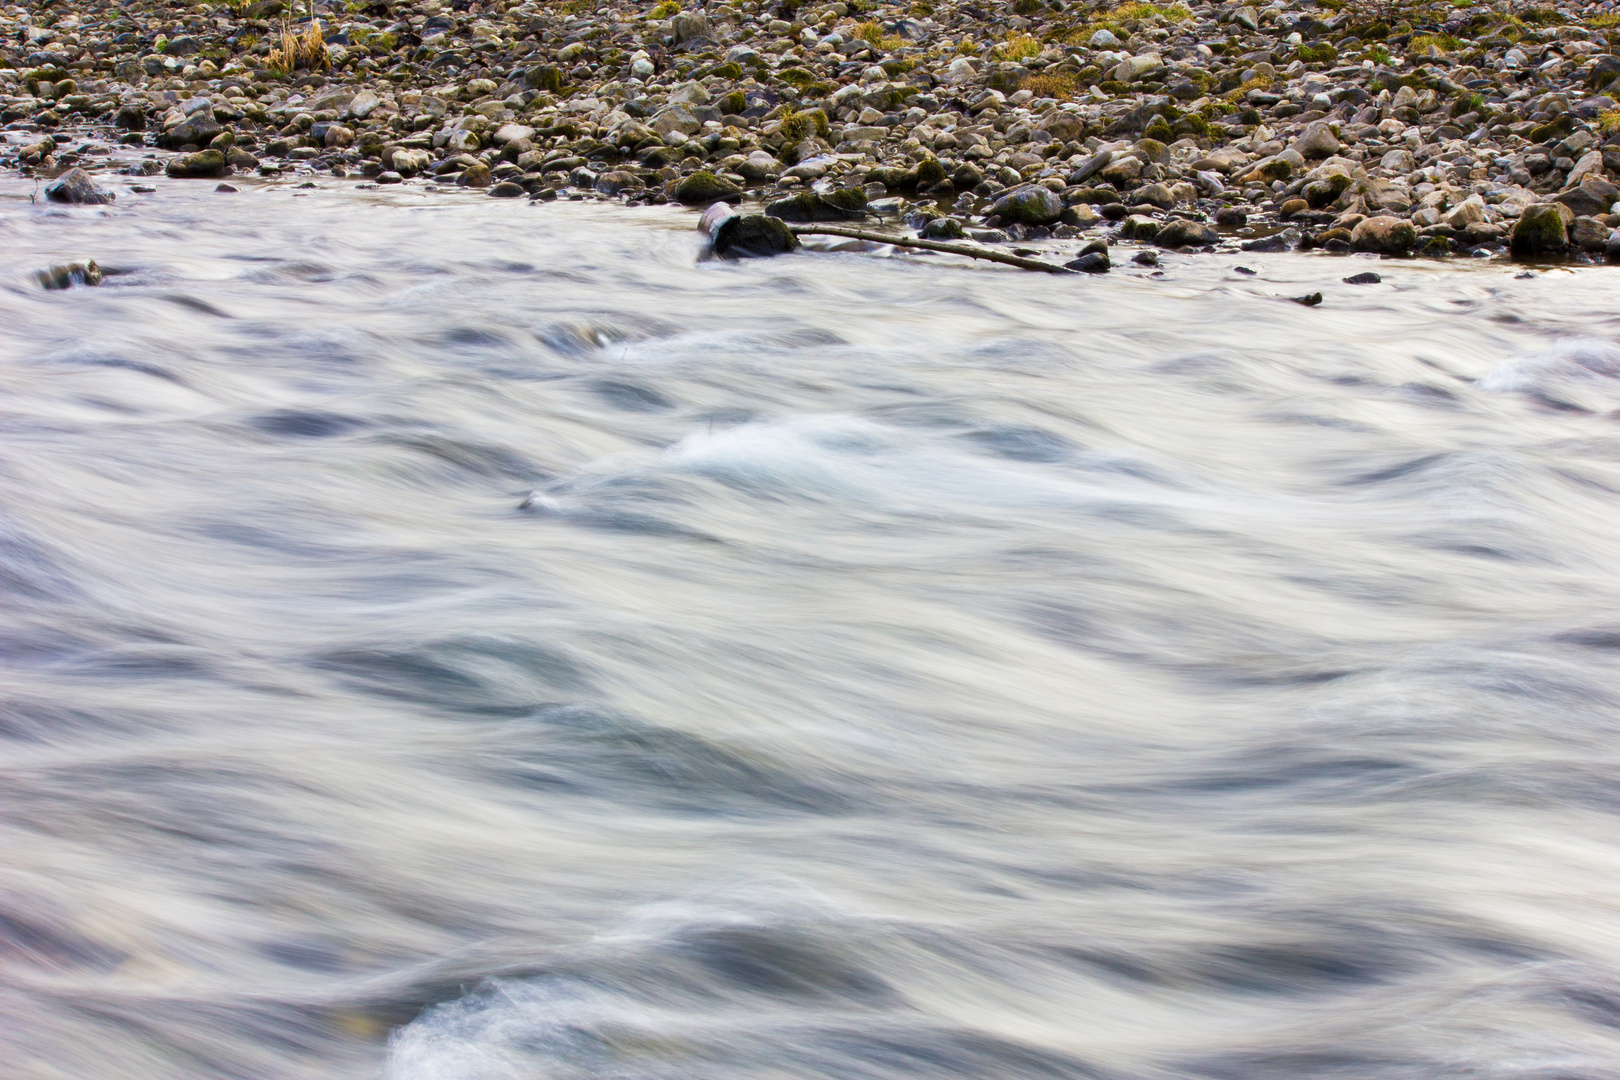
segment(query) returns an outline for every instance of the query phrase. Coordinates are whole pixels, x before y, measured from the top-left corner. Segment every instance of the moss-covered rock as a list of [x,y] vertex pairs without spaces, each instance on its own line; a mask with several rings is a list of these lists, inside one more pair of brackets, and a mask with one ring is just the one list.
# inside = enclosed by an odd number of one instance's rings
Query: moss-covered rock
[[1568,208],[1556,203],[1542,203],[1524,208],[1511,234],[1510,248],[1513,258],[1534,258],[1561,255],[1567,252],[1569,245],[1567,228],[1574,215]]
[[700,170],[672,183],[669,197],[685,205],[707,205],[720,201],[734,202],[740,200],[743,191],[736,185],[707,170]]
[[525,75],[525,80],[530,89],[555,93],[561,90],[564,85],[564,76],[561,68],[555,65],[546,64],[531,68]]
[[714,232],[713,247],[716,254],[725,257],[762,257],[791,252],[799,246],[797,239],[783,220],[765,215],[734,215],[721,222]]
[[866,215],[867,196],[858,189],[845,189],[838,191],[823,193],[808,191],[772,202],[766,206],[766,214],[787,221],[820,222],[863,219]]
[[1143,133],[1145,138],[1153,139],[1166,144],[1175,141],[1175,133],[1169,122],[1161,115],[1153,118],[1145,128]]
[[214,178],[226,175],[230,168],[223,153],[218,150],[210,149],[177,156],[169,161],[166,170],[168,176],[172,178]]
[[1311,209],[1321,209],[1335,202],[1352,183],[1352,177],[1343,173],[1331,173],[1324,178],[1307,183],[1299,193]]
[[919,162],[916,169],[915,184],[919,189],[927,189],[946,181],[947,174],[943,165],[937,158],[930,156]]
[[1047,225],[1058,220],[1063,210],[1063,200],[1054,192],[1041,186],[1028,186],[1015,189],[1000,197],[993,205],[992,213],[1000,218],[1002,224],[1021,224],[1029,226]]

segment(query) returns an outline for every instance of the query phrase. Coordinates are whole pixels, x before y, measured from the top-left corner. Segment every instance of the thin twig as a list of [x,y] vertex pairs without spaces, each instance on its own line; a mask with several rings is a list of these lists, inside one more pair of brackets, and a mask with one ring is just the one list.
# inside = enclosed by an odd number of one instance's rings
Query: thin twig
[[989,250],[981,247],[938,241],[897,237],[877,232],[843,227],[808,224],[788,226],[795,235],[830,235],[879,243],[937,251],[991,261],[1026,269],[1066,275],[1072,272],[1064,266]]

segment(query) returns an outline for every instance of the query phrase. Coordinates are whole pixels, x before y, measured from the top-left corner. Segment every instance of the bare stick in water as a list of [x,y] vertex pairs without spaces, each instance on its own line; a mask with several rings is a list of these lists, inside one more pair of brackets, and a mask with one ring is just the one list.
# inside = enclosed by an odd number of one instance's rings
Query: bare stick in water
[[905,247],[917,248],[948,253],[1005,264],[1025,269],[1065,275],[1072,272],[1063,266],[968,245],[938,241],[897,237],[872,231],[836,226],[807,224],[789,226],[794,235],[829,235]]

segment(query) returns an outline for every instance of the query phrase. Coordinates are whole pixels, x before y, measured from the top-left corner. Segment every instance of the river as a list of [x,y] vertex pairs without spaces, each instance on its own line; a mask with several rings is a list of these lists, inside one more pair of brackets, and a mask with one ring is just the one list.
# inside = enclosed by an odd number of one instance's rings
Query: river
[[[1164,255],[1164,267],[1060,278],[934,256],[826,251],[738,263],[702,262],[690,212],[581,203],[533,205],[426,191],[168,183],[104,209],[31,205],[32,182],[0,182],[0,1068],[6,1079],[881,1080],[1592,1078],[1620,1076],[1620,347],[1613,272],[1281,254]],[[34,271],[91,257],[109,272],[101,287],[43,291]]]

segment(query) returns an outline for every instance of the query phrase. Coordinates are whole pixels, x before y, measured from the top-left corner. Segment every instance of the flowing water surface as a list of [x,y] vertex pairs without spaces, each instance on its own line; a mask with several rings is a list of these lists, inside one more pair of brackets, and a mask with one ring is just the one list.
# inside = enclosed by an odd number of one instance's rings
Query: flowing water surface
[[[1616,274],[1283,255],[1165,257],[1165,269],[1057,278],[937,257],[828,252],[741,263],[700,262],[692,214],[579,203],[536,206],[450,195],[167,184],[104,209],[34,206],[16,180],[0,196],[0,1067],[5,1080],[212,1078],[438,1080],[1098,1080],[1477,1077],[1599,1080],[1620,1075],[1620,360]],[[92,256],[111,272],[101,288],[42,291],[34,270]],[[1339,284],[1372,268],[1382,285]]]

